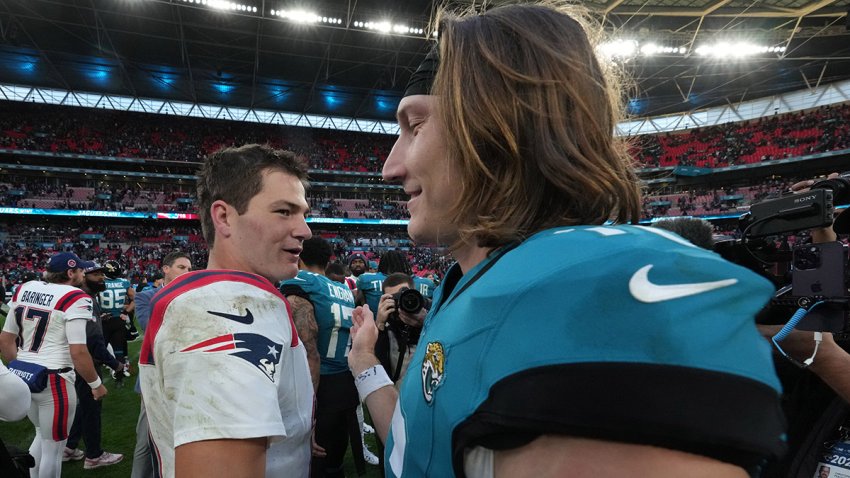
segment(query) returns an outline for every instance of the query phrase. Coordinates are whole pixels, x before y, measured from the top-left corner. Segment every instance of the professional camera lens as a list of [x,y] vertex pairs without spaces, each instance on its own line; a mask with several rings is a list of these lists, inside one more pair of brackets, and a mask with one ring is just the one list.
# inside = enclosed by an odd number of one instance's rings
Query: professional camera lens
[[394,295],[397,307],[401,310],[411,314],[417,314],[425,305],[425,301],[422,295],[416,289],[406,289]]

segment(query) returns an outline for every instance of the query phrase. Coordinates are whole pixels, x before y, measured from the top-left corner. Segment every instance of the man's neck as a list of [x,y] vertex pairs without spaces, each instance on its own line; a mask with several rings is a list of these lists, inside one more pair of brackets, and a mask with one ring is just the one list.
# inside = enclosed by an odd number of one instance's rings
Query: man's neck
[[305,264],[303,270],[321,275],[325,275],[324,273],[324,269],[318,266],[310,266]]
[[464,274],[486,259],[488,255],[493,249],[472,245],[465,245],[451,252],[455,258],[460,266],[461,270]]

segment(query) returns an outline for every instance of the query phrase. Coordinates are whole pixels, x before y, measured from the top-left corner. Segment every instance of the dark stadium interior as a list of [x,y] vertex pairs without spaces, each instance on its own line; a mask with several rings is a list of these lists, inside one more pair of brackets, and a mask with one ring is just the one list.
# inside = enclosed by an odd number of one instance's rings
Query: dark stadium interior
[[[258,13],[222,12],[176,0],[134,2],[110,0],[4,0],[0,6],[0,81],[134,96],[362,118],[392,120],[401,91],[409,77],[432,44],[427,35],[384,35],[352,27],[353,22],[371,19],[390,19],[430,31],[437,1],[398,1],[310,2],[309,6],[324,15],[339,17],[341,24],[314,26],[295,24],[270,16],[269,9],[286,7],[270,1],[257,2]],[[743,0],[645,1],[582,2],[603,18],[608,31],[639,39],[645,38],[676,46],[695,46],[708,41],[744,39],[770,46],[787,46],[786,52],[762,54],[734,63],[691,55],[662,54],[624,64],[638,85],[631,95],[631,113],[641,116],[665,114],[742,101],[850,78],[850,33],[846,22],[849,0],[770,0],[751,2]],[[459,1],[451,3],[459,8],[480,7],[481,2]]]

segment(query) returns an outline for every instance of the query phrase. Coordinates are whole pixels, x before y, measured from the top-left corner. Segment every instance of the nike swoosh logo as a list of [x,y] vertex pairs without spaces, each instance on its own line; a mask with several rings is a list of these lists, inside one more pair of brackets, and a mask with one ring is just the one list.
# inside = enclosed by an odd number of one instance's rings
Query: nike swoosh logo
[[244,316],[211,311],[207,311],[209,314],[217,316],[240,323],[245,324],[252,324],[254,320],[253,314],[247,308]]
[[652,283],[649,279],[648,274],[653,265],[652,264],[643,267],[633,274],[629,282],[629,290],[635,299],[641,302],[648,303],[653,303],[677,299],[699,294],[733,285],[737,283],[738,279],[729,279],[711,282],[683,284],[661,285]]

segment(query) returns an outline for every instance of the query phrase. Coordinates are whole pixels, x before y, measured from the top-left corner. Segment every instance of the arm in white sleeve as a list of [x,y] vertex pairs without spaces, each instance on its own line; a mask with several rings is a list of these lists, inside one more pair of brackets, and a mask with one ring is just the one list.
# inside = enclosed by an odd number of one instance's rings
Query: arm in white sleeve
[[84,345],[87,343],[86,336],[86,327],[87,319],[74,319],[66,322],[66,336],[69,344],[80,344]]

